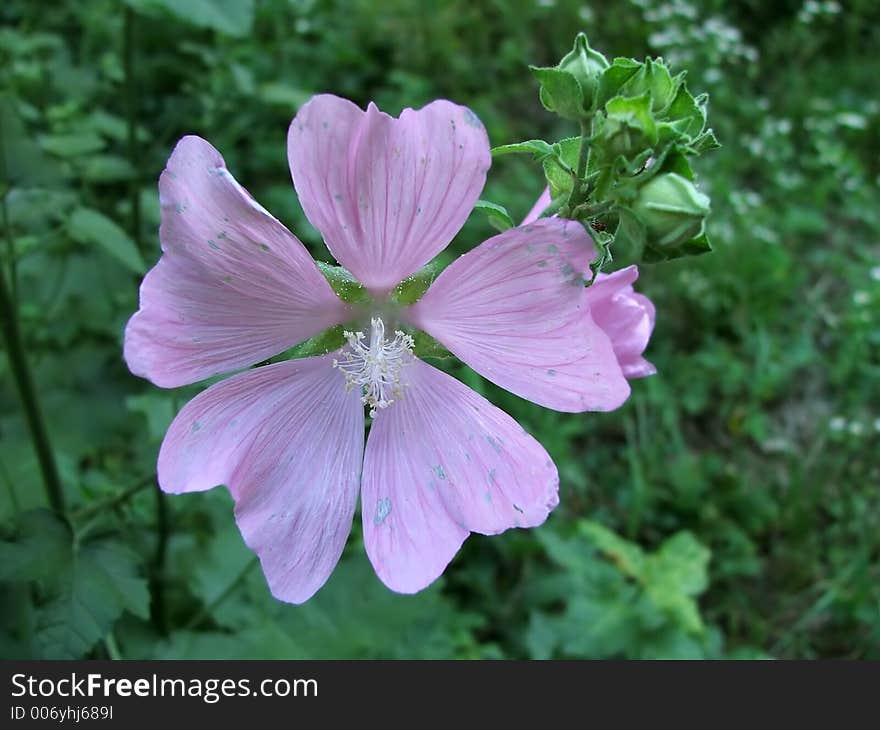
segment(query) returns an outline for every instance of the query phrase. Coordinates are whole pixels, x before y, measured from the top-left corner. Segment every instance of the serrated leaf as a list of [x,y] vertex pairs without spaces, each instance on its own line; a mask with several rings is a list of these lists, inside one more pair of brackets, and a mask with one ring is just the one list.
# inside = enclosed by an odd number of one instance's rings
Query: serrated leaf
[[505,207],[485,200],[478,200],[475,206],[475,210],[479,210],[486,215],[490,224],[498,231],[503,232],[511,228],[515,227],[515,223],[508,212]]
[[116,620],[127,610],[143,619],[149,616],[149,594],[146,581],[137,576],[138,556],[121,545],[106,541],[71,548],[63,565],[57,567],[61,580],[55,596],[39,610],[35,639],[38,653],[42,658],[63,659],[81,658],[111,629]]
[[496,157],[511,154],[532,154],[535,160],[541,161],[548,156],[553,154],[553,148],[550,144],[543,140],[535,139],[512,144],[498,146],[491,149],[491,154]]
[[142,618],[147,618],[149,611],[149,595],[146,582],[138,574],[140,557],[123,545],[109,539],[81,544],[76,543],[68,525],[47,510],[36,510],[23,514],[11,539],[0,542],[0,580],[23,582],[38,581],[40,586],[34,633],[34,641],[39,658],[66,659],[80,658],[111,629],[114,623],[126,610]]
[[86,245],[93,244],[98,246],[135,273],[142,274],[146,268],[139,252],[133,241],[123,229],[112,220],[98,211],[88,208],[78,208],[72,213],[67,225],[68,232],[75,241]]
[[43,580],[49,577],[55,572],[56,566],[63,562],[72,540],[69,528],[52,513],[44,508],[23,513],[14,528],[14,536],[7,540],[0,541],[0,581],[20,581]]
[[580,525],[581,532],[592,541],[595,547],[611,559],[618,568],[628,576],[635,579],[641,579],[644,567],[644,553],[638,546],[625,540],[599,523],[584,520]]

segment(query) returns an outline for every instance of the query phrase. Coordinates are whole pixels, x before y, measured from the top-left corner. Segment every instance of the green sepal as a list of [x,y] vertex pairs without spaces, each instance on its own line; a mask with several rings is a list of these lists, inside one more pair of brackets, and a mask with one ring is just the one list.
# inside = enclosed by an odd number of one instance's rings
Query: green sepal
[[580,143],[580,136],[564,139],[553,145],[553,155],[545,159],[543,163],[544,171],[550,188],[551,198],[555,200],[562,195],[569,193],[574,186],[575,174]]
[[555,68],[529,66],[532,72],[541,84],[540,95],[541,102],[547,110],[558,114],[564,118],[576,121],[584,116],[584,95],[579,82],[572,73]]
[[420,270],[397,285],[391,295],[391,301],[401,305],[411,305],[421,298],[442,270],[442,266],[436,261],[432,261]]
[[645,247],[647,235],[645,227],[635,214],[627,208],[617,208],[618,222],[614,236],[614,246],[619,257],[628,260],[638,261],[642,258]]
[[620,57],[614,59],[611,64],[603,73],[599,81],[596,103],[598,108],[602,108],[609,100],[618,95],[622,86],[643,67],[642,63],[629,58]]
[[664,115],[670,122],[674,122],[681,133],[691,139],[696,139],[702,134],[706,123],[706,114],[705,103],[707,98],[704,94],[696,98],[688,91],[686,85],[682,84],[678,89],[675,97]]
[[317,266],[339,298],[348,303],[357,303],[369,300],[369,294],[364,286],[344,267],[331,265],[324,262],[318,261]]
[[595,136],[597,141],[596,147],[602,151],[605,158],[610,162],[620,156],[627,160],[658,144],[658,129],[652,114],[650,97],[647,93],[637,97],[628,97],[616,96],[605,104],[605,115],[601,117]]
[[320,333],[272,358],[272,362],[280,362],[286,360],[325,355],[342,347],[345,343],[344,325],[337,325]]
[[646,263],[654,263],[663,262],[679,258],[704,254],[712,251],[711,242],[705,232],[685,242],[678,247],[659,249],[648,246],[645,248],[642,260]]
[[535,139],[512,144],[498,146],[491,149],[491,154],[495,157],[511,154],[525,153],[532,154],[535,161],[543,161],[544,158],[554,154],[552,145],[543,140]]
[[586,35],[582,32],[577,35],[572,50],[562,58],[556,68],[570,73],[575,76],[581,88],[583,100],[583,112],[591,113],[597,92],[599,79],[603,73],[610,65],[604,55],[591,48]]
[[414,341],[413,354],[420,358],[451,359],[453,356],[450,351],[437,340],[428,334],[420,330],[413,330],[412,335]]
[[677,93],[683,82],[684,77],[683,73],[673,77],[662,59],[653,60],[649,57],[619,90],[620,95],[635,97],[646,93],[650,96],[654,112],[658,114],[669,107],[676,97]]
[[479,210],[486,215],[489,223],[498,231],[503,232],[514,227],[516,225],[505,207],[485,200],[478,200],[475,206],[475,210]]

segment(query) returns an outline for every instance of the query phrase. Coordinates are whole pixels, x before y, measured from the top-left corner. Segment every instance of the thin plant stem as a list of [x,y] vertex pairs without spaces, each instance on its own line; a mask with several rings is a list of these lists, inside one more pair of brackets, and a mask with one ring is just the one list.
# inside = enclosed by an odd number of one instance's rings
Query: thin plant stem
[[[65,513],[65,503],[63,490],[45,422],[36,394],[22,339],[18,316],[17,305],[8,288],[5,274],[0,271],[0,314],[2,314],[2,333],[12,374],[23,406],[25,418],[39,464],[48,501],[52,509],[62,517]],[[12,239],[7,220],[4,216],[4,231],[8,241]],[[5,174],[5,166],[1,171]]]
[[244,581],[250,572],[258,564],[258,560],[255,556],[240,572],[220,595],[200,611],[186,624],[185,629],[190,630],[195,629],[229,597]]
[[159,488],[155,492],[156,498],[157,536],[156,550],[154,556],[151,580],[151,592],[152,596],[151,607],[151,620],[159,632],[163,634],[167,633],[167,614],[165,604],[165,579],[168,545],[170,530],[167,497]]
[[142,251],[141,228],[140,192],[139,187],[140,179],[137,152],[137,91],[134,78],[134,67],[135,45],[134,34],[135,14],[131,7],[126,6],[124,12],[123,45],[123,57],[125,88],[125,105],[127,125],[127,157],[134,171],[129,184],[130,208],[130,234],[138,249]]
[[156,474],[151,474],[144,477],[126,489],[100,501],[94,503],[80,510],[73,512],[71,516],[78,519],[87,519],[94,515],[114,508],[120,505],[145,488],[156,482]]

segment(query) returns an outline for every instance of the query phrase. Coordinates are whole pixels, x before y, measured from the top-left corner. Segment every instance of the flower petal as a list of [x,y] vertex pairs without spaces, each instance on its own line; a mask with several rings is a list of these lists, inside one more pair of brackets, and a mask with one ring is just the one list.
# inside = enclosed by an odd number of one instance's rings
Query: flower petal
[[346,392],[342,376],[332,366],[332,356],[287,361],[250,370],[213,385],[184,406],[171,425],[161,447],[158,464],[158,482],[164,491],[174,493],[203,490],[225,483],[235,501],[236,520],[246,544],[258,554],[274,597],[297,604],[307,600],[324,584],[339,559],[351,527],[356,504],[363,451],[364,412],[357,393]]
[[442,99],[417,110],[405,109],[398,120],[370,105],[365,113],[349,101],[330,95],[318,95],[301,108],[291,124],[288,136],[288,151],[292,177],[304,211],[338,261],[371,290],[384,293],[426,264],[452,240],[470,214],[481,192],[491,161],[486,131],[471,110]]
[[656,368],[642,356],[654,328],[655,310],[653,303],[645,296],[634,292],[632,284],[638,277],[638,267],[633,265],[608,275],[599,274],[596,281],[587,291],[587,298],[594,321],[604,330],[611,340],[615,354],[626,378],[644,377],[656,373]]
[[365,453],[362,495],[362,515],[366,550],[378,575],[390,589],[408,594],[422,589],[439,577],[470,531],[493,535],[512,527],[531,527],[542,523],[558,502],[558,473],[547,452],[508,415],[457,380],[417,359],[403,371],[408,384],[398,401],[375,415]]
[[591,319],[586,302],[584,275],[595,254],[592,242],[580,223],[549,217],[526,226],[512,229],[490,239],[458,259],[442,272],[422,298],[402,314],[411,324],[425,330],[481,375],[512,392],[541,405],[561,411],[612,410],[620,406],[629,395],[629,387],[616,360],[609,338]]
[[139,311],[130,319],[125,332],[125,358],[131,371],[162,387],[175,387],[257,363],[347,319],[349,308],[336,296],[299,240],[257,203],[230,175],[220,154],[207,141],[189,135],[178,142],[160,179],[162,257],[141,283]]
[[521,223],[524,226],[538,220],[542,212],[549,206],[552,201],[549,186],[547,186],[538,198],[533,206]]

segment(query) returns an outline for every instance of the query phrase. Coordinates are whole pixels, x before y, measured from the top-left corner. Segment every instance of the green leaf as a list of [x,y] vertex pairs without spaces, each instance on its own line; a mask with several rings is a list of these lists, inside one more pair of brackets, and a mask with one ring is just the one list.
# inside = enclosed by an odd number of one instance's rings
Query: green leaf
[[146,581],[138,576],[138,556],[118,543],[106,541],[78,547],[71,547],[63,564],[56,567],[61,580],[56,594],[41,610],[37,619],[36,641],[38,652],[43,658],[63,659],[83,657],[95,643],[106,635],[116,621],[126,609],[143,620],[149,617],[149,594]]
[[16,111],[13,99],[3,94],[0,98],[0,151],[0,161],[5,161],[5,169],[0,168],[0,194],[5,193],[6,186],[40,186],[54,184],[60,176],[60,169],[27,134],[26,130]]
[[583,92],[579,83],[572,73],[554,68],[546,68],[530,66],[532,72],[541,84],[540,98],[542,103],[548,111],[554,112],[567,119],[574,120],[582,118],[585,114],[583,106],[584,102]]
[[96,183],[111,183],[129,180],[134,177],[136,171],[127,158],[116,155],[100,154],[86,157],[78,161],[81,177],[85,180]]
[[174,0],[125,0],[127,4],[136,10],[147,13],[166,12],[181,21],[195,26],[212,29],[233,37],[243,37],[250,34],[254,17],[254,0],[188,0],[184,3]]
[[660,607],[672,614],[685,629],[692,633],[701,633],[704,628],[697,605],[693,598],[704,590],[708,584],[707,568],[711,553],[688,532],[679,532],[665,541],[657,552],[649,556],[645,563],[643,577],[647,595]]
[[590,521],[583,521],[580,525],[581,532],[602,552],[606,554],[618,568],[628,576],[632,578],[640,579],[644,568],[644,554],[640,547],[623,539],[615,533],[598,523]]
[[499,231],[503,232],[516,226],[507,210],[503,206],[484,200],[478,200],[475,206],[475,210],[479,210],[486,215],[490,224]]
[[496,157],[511,154],[525,153],[532,154],[535,160],[540,161],[554,153],[553,148],[550,144],[543,140],[536,139],[522,142],[495,147],[491,149],[491,154]]
[[98,211],[88,208],[78,208],[72,214],[68,222],[67,228],[71,238],[80,243],[86,245],[93,244],[101,247],[110,255],[135,273],[142,274],[146,268],[139,252],[133,241],[123,229],[112,220]]
[[145,620],[149,613],[149,595],[146,582],[138,574],[140,557],[121,544],[108,539],[82,544],[75,542],[68,526],[48,510],[35,510],[22,515],[14,536],[10,540],[0,541],[0,580],[38,583],[34,644],[39,658],[64,659],[82,658],[98,640],[102,639],[126,610]]
[[102,137],[97,134],[89,132],[82,133],[47,135],[40,136],[40,143],[44,150],[57,156],[67,158],[96,153],[104,149],[105,143]]
[[69,528],[52,513],[44,509],[38,509],[24,513],[15,527],[15,532],[11,539],[0,541],[0,581],[19,581],[44,580],[56,572],[56,566],[64,560],[72,538]]

